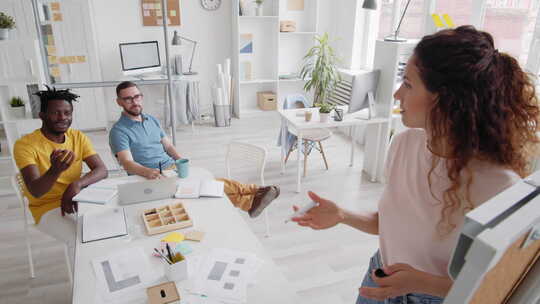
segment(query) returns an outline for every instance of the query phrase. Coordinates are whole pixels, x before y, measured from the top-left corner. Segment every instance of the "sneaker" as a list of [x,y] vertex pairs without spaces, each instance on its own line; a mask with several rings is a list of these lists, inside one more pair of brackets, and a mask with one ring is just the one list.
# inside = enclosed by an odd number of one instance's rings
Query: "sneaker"
[[248,211],[250,217],[254,218],[261,214],[264,209],[275,199],[279,196],[280,190],[278,186],[269,186],[265,187],[260,187],[257,192],[253,200],[252,206]]

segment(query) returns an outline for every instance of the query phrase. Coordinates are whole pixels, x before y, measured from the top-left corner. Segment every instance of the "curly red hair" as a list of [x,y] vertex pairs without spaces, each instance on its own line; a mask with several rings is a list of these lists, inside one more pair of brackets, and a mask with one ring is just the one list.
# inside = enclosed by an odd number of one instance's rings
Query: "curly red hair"
[[[444,204],[438,229],[443,232],[450,232],[455,226],[450,220],[450,215],[459,210],[465,211],[473,208],[469,191],[474,176],[467,166],[473,158],[511,169],[523,177],[528,173],[530,156],[539,141],[536,135],[539,123],[539,108],[532,77],[521,69],[516,59],[495,49],[493,39],[489,33],[477,30],[471,26],[461,26],[454,29],[443,30],[431,35],[425,36],[414,49],[414,60],[422,80],[428,91],[436,94],[437,98],[427,117],[427,127],[430,133],[429,147],[439,147],[444,146],[448,148],[443,158],[447,168],[451,185],[443,194],[442,203]],[[431,176],[437,161],[434,159],[428,178],[431,188]]]

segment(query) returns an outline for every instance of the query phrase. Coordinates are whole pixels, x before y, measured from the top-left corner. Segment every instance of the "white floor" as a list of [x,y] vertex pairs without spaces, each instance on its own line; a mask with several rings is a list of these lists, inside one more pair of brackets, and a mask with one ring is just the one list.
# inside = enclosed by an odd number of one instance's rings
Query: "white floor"
[[[361,146],[357,151],[355,168],[348,167],[350,140],[337,131],[324,145],[331,170],[326,171],[321,157],[316,151],[310,155],[308,163],[308,175],[303,184],[303,193],[295,193],[296,181],[296,155],[292,156],[284,175],[280,174],[280,148],[275,146],[280,122],[277,112],[267,112],[232,121],[232,127],[216,128],[210,123],[204,123],[196,126],[195,133],[188,127],[183,127],[177,132],[179,149],[184,157],[190,158],[192,165],[208,168],[217,177],[226,175],[224,161],[226,144],[232,140],[242,141],[263,146],[268,150],[269,156],[265,177],[268,184],[275,184],[281,186],[281,196],[270,205],[271,237],[265,238],[263,217],[255,219],[244,218],[299,295],[303,303],[354,303],[370,257],[378,246],[378,237],[365,234],[342,225],[323,231],[314,231],[291,224],[285,224],[284,220],[291,211],[292,204],[306,203],[306,190],[312,190],[339,203],[343,207],[353,210],[374,210],[383,187],[377,183],[371,183],[361,172],[363,156]],[[0,303],[71,303],[71,293],[64,259],[63,248],[57,241],[35,230],[31,229],[31,238],[34,254],[36,278],[29,279],[28,262],[24,238],[21,210],[15,196],[0,196]],[[103,131],[88,133],[96,148],[109,167],[114,165],[107,143],[107,134]],[[0,163],[0,190],[8,187],[7,180],[1,176],[9,176],[11,169],[7,160]],[[236,179],[245,182],[257,182],[257,176],[243,171]]]

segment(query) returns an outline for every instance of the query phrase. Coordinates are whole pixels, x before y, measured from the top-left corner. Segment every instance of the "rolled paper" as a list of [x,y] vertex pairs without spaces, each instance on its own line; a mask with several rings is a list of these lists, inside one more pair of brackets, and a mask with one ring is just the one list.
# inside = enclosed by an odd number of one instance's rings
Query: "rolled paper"
[[225,60],[224,67],[224,73],[226,76],[230,76],[231,74],[230,65],[231,67],[231,62],[230,58],[226,58]]

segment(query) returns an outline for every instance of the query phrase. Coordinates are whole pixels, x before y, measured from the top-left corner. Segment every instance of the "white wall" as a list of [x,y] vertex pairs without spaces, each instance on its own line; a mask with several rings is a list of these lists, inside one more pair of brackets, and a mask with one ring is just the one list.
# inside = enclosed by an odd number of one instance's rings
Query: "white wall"
[[[169,27],[169,37],[171,41],[174,29],[178,31],[180,35],[198,41],[197,48],[193,63],[193,70],[199,72],[201,104],[203,110],[209,110],[211,106],[210,86],[216,77],[216,72],[215,64],[223,62],[225,58],[231,57],[231,1],[225,0],[217,11],[207,11],[202,8],[199,1],[191,0],[180,0],[182,26]],[[119,80],[122,76],[118,44],[122,42],[132,42],[152,40],[158,40],[160,49],[162,62],[164,62],[164,37],[162,27],[152,27],[142,26],[142,19],[140,7],[141,0],[92,0],[94,20],[96,29],[103,80]],[[154,103],[163,99],[163,86],[146,86],[142,88],[145,95],[145,111],[154,114],[159,114],[163,111]],[[118,118],[119,108],[114,101],[115,97],[114,87],[106,90],[108,119],[113,122]],[[171,47],[171,57],[175,54],[182,54],[185,61],[189,60],[192,44],[186,42],[184,47]]]

